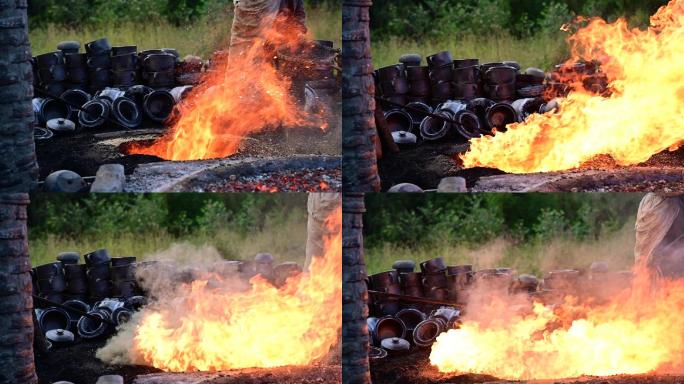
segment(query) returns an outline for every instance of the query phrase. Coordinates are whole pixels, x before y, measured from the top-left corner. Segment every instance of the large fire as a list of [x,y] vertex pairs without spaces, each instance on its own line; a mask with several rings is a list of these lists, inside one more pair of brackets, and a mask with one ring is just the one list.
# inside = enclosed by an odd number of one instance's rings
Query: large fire
[[250,280],[251,287],[246,293],[220,289],[231,284],[218,275],[197,280],[180,288],[181,295],[171,304],[156,308],[152,305],[143,311],[130,347],[134,362],[153,366],[166,371],[213,371],[257,367],[274,367],[290,365],[305,365],[321,360],[337,342],[342,315],[341,299],[341,208],[327,219],[326,225],[336,230],[336,234],[325,239],[325,254],[313,258],[308,272],[288,279],[280,290],[258,275]]
[[472,140],[471,150],[461,157],[465,167],[491,167],[514,173],[543,172],[575,168],[598,155],[610,155],[618,165],[637,164],[666,149],[676,149],[684,139],[684,69],[681,64],[684,60],[684,0],[673,0],[650,18],[651,25],[647,30],[629,29],[625,20],[608,23],[600,19],[592,19],[567,40],[571,44],[572,57],[568,63],[584,60],[598,60],[608,80],[612,94],[608,97],[599,96],[580,89],[573,90],[560,104],[560,112],[531,116],[526,122],[509,125],[504,133]]
[[291,33],[286,29],[273,29],[263,31],[261,37],[256,39],[249,49],[240,54],[227,57],[212,63],[212,69],[204,73],[202,80],[175,109],[173,115],[175,119],[169,133],[150,146],[134,145],[128,153],[153,155],[170,160],[192,160],[227,157],[234,154],[246,136],[271,128],[300,126],[309,118],[297,104],[296,100],[290,93],[291,81],[274,68],[272,57],[265,57],[268,47],[292,47],[303,46],[304,42],[299,34]]
[[660,281],[654,290],[649,276],[643,272],[638,272],[630,290],[626,289],[602,304],[584,302],[576,297],[566,296],[563,303],[554,308],[535,302],[530,310],[524,313],[514,310],[500,298],[466,317],[458,329],[452,329],[440,335],[432,348],[430,360],[441,372],[464,372],[488,374],[504,379],[556,379],[592,375],[603,376],[616,374],[669,373],[681,372],[684,367],[684,318],[680,315],[684,307],[684,281]]

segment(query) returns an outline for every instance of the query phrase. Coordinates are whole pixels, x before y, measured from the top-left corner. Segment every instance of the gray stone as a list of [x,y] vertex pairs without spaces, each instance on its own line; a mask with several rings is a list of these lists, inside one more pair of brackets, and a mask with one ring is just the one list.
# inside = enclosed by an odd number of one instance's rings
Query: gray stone
[[123,192],[125,181],[124,169],[123,165],[117,164],[107,164],[100,166],[96,174],[96,178],[91,187],[90,192],[95,193],[118,193]]
[[408,183],[401,183],[391,187],[388,191],[390,193],[420,193],[425,192],[420,187],[414,184]]
[[124,382],[123,377],[119,375],[103,375],[105,376],[100,376],[97,381],[96,384],[123,384]]
[[73,171],[65,170],[61,170],[52,173],[45,179],[44,190],[48,192],[77,193],[83,190],[86,186],[86,184],[82,177]]
[[438,186],[438,192],[445,193],[464,193],[468,192],[466,185],[466,180],[461,177],[446,177],[448,178],[443,178],[440,182]]

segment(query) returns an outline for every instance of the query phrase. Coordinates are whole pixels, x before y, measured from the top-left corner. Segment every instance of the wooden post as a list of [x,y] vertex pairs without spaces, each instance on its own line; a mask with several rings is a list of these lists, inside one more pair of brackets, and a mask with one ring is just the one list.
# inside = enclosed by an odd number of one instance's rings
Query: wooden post
[[30,384],[37,383],[34,361],[33,342],[34,333],[33,316],[32,288],[28,250],[27,227],[26,221],[27,217],[26,208],[29,201],[27,194],[0,194],[0,328],[2,332],[0,339],[0,383],[25,383]]
[[363,243],[362,225],[363,214],[365,210],[363,194],[355,193],[345,193],[343,199],[343,303],[343,339],[342,348],[343,382],[347,384],[367,384],[371,382],[370,376],[368,355],[369,347],[369,338],[366,320],[368,316],[368,309],[367,305],[368,295],[365,281],[366,271]]
[[378,175],[376,153],[374,144],[377,133],[374,118],[375,103],[374,94],[373,66],[371,61],[370,42],[369,9],[372,4],[371,0],[343,0],[343,27],[342,68],[343,88],[342,92],[343,102],[343,179],[344,191],[355,192],[376,192],[380,190],[380,180]]
[[2,50],[0,57],[0,132],[0,192],[28,192],[37,186],[38,171],[33,134],[34,115],[31,101],[33,96],[33,73],[31,63],[31,52],[28,35],[27,0],[0,0],[0,46]]

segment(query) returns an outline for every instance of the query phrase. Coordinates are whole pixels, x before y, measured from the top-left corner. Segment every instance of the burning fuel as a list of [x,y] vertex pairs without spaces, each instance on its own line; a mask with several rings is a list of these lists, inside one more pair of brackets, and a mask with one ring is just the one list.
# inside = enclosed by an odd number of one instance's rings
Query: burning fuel
[[[658,281],[656,290],[646,269],[636,268],[631,289],[623,289],[602,300],[588,300],[580,295],[569,293],[556,305],[544,305],[536,299],[531,303],[526,300],[516,302],[509,297],[487,294],[485,300],[474,300],[473,294],[458,329],[451,329],[437,337],[430,356],[430,362],[442,372],[465,372],[489,374],[504,379],[553,379],[575,377],[583,375],[599,375],[681,372],[684,367],[684,319],[678,314],[684,306],[684,281]],[[597,279],[596,284],[606,293],[609,289],[604,279]]]
[[[684,75],[681,64],[684,60],[684,0],[673,0],[650,18],[651,25],[647,30],[629,29],[626,21],[622,19],[610,24],[600,19],[582,20],[587,24],[568,39],[573,57],[565,65],[571,65],[579,61],[598,61],[602,72],[607,77],[610,96],[598,95],[581,87],[576,87],[562,100],[557,113],[531,115],[525,122],[508,125],[505,133],[473,139],[470,151],[461,157],[465,167],[491,167],[514,173],[542,172],[571,169],[577,167],[598,155],[610,155],[619,166],[637,164],[664,150],[679,148],[684,137],[684,127],[681,123],[684,113]],[[572,84],[575,79],[568,78],[561,81]]]
[[229,273],[213,273],[207,270],[195,269],[192,280],[166,289],[174,290],[154,299],[102,350],[98,351],[98,358],[112,362],[142,364],[173,372],[196,371],[214,371],[245,368],[263,368],[293,365],[306,365],[322,360],[338,340],[341,317],[341,208],[326,219],[326,226],[334,229],[335,234],[324,238],[324,254],[313,258],[308,272],[293,274],[276,285],[260,274],[251,278],[246,288],[237,276]]
[[298,99],[292,92],[293,87],[292,74],[285,75],[276,69],[274,57],[265,57],[266,47],[273,45],[290,49],[304,55],[311,43],[300,40],[299,35],[276,30],[272,27],[239,55],[215,54],[211,69],[203,74],[201,83],[190,92],[184,102],[177,106],[172,116],[173,125],[169,133],[150,146],[136,144],[128,153],[153,155],[170,160],[192,160],[227,157],[236,153],[241,142],[246,136],[269,129],[307,125],[320,126],[323,130],[327,125],[320,114],[307,114],[299,104]]

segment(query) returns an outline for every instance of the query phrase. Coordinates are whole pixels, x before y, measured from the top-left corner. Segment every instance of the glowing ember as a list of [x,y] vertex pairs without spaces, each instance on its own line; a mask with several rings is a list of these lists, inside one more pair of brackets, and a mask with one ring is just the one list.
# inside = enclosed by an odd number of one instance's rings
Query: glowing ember
[[199,280],[182,287],[183,296],[175,304],[158,310],[146,309],[136,331],[131,348],[136,361],[167,371],[213,371],[254,367],[273,367],[289,365],[306,365],[321,359],[337,341],[341,320],[341,208],[327,219],[326,225],[336,229],[336,235],[325,239],[325,255],[313,258],[309,272],[289,279],[280,290],[258,275],[250,281],[252,287],[246,292],[226,292],[208,286],[230,285],[230,282],[215,281],[221,276],[213,276],[209,279]]
[[584,60],[598,60],[608,80],[612,94],[608,97],[602,97],[581,89],[575,89],[563,100],[558,113],[532,116],[525,122],[508,126],[507,132],[472,140],[471,150],[461,157],[465,167],[491,167],[514,173],[541,172],[571,169],[599,154],[611,155],[619,165],[637,164],[666,149],[675,149],[680,146],[684,137],[684,69],[681,64],[684,60],[684,0],[673,0],[651,17],[651,26],[647,30],[629,29],[624,19],[611,24],[599,19],[593,19],[569,38],[573,54],[568,63]]
[[290,80],[277,73],[270,58],[265,57],[265,46],[268,42],[277,46],[294,47],[304,43],[298,39],[299,34],[288,34],[287,30],[263,32],[263,36],[242,54],[228,57],[215,64],[212,69],[204,74],[201,84],[193,89],[182,103],[177,105],[173,115],[176,119],[170,132],[151,146],[139,145],[134,146],[129,150],[129,154],[142,154],[153,155],[170,160],[189,160],[228,157],[236,152],[241,142],[247,135],[280,126],[289,127],[302,125],[308,118],[296,104],[296,101],[289,92]]
[[[450,330],[440,335],[432,348],[430,360],[441,372],[464,372],[488,374],[507,379],[555,379],[591,375],[603,376],[616,374],[667,373],[681,372],[684,367],[684,318],[679,314],[684,307],[684,281],[661,281],[657,290],[653,291],[648,273],[638,272],[630,292],[626,290],[615,296],[607,303],[592,305],[568,296],[562,304],[553,309],[536,302],[527,314],[511,313],[510,305],[501,305],[504,299],[495,300],[466,318],[460,328]],[[491,317],[494,308],[500,311],[499,315]]]

